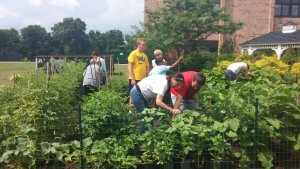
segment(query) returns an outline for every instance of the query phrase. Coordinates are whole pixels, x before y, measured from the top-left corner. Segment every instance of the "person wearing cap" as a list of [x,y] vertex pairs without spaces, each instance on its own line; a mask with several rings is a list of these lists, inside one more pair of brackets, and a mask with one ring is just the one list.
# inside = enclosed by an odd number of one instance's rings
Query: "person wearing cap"
[[[137,113],[141,113],[146,108],[150,108],[150,105],[152,105],[152,101],[155,100],[156,105],[172,113],[172,115],[178,114],[180,111],[179,109],[173,108],[167,105],[163,102],[163,98],[167,90],[171,87],[176,88],[183,84],[184,82],[184,77],[179,73],[175,74],[173,71],[169,71],[164,75],[157,75],[149,76],[145,78],[139,82],[131,89],[130,94],[134,106]],[[143,116],[140,117],[143,118]],[[143,124],[142,127],[143,129]]]
[[183,72],[181,73],[183,76],[185,80],[184,84],[177,88],[171,88],[171,96],[172,102],[174,106],[174,109],[180,109],[181,111],[188,110],[195,110],[199,109],[199,107],[196,101],[195,95],[205,83],[206,79],[205,75],[200,72],[190,71],[186,71],[188,72]]
[[164,60],[162,54],[163,54],[161,50],[158,49],[157,48],[154,52],[155,59],[152,60],[152,68],[156,68],[154,67],[158,66],[157,62],[166,62],[165,59]]
[[240,76],[240,72],[243,71],[247,72],[248,75],[252,75],[252,74],[249,69],[249,65],[247,63],[243,62],[237,62],[230,64],[227,68],[225,72],[226,79],[230,81],[233,81],[239,79],[246,79]]
[[[137,49],[131,52],[128,58],[128,71],[129,77],[128,92],[130,93],[131,90],[133,86],[137,84],[137,82],[138,82],[148,76],[149,64],[147,55],[144,52],[146,48],[146,43],[144,39],[145,38],[138,38],[136,42],[137,46]],[[129,104],[131,104],[131,99],[130,97]]]
[[180,54],[180,56],[178,60],[174,63],[171,65],[170,66],[166,65],[167,63],[163,60],[159,59],[155,59],[155,62],[157,66],[153,67],[149,73],[149,76],[154,75],[162,75],[166,74],[166,72],[175,67],[184,59],[184,49]]

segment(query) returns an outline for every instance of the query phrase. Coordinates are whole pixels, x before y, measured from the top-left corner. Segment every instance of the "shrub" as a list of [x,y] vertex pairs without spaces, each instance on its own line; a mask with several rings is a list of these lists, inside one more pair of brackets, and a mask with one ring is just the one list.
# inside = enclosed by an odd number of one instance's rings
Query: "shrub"
[[296,53],[295,49],[291,48],[288,48],[284,53],[281,58],[282,61],[287,64],[292,65],[296,62],[299,61],[300,61],[300,58],[298,54],[297,56],[297,51]]
[[234,40],[230,39],[229,40],[225,40],[222,45],[220,51],[221,54],[233,54],[234,52],[235,47]]
[[300,62],[296,62],[298,63],[294,63],[291,69],[291,73],[295,76],[296,76],[296,80],[297,78],[299,85],[300,83]]
[[124,76],[111,76],[113,77],[109,78],[108,84],[108,88],[116,92],[120,93],[123,97],[127,97],[129,96],[128,89],[128,78]]
[[190,71],[188,70],[200,71],[204,69],[211,69],[216,65],[217,59],[217,55],[214,53],[213,53],[206,51],[201,51],[197,52],[193,52],[185,56],[183,64],[179,65],[181,66],[181,71]]
[[108,89],[103,89],[100,93],[96,93],[85,98],[84,104],[82,109],[84,110],[83,117],[83,127],[85,131],[86,135],[91,137],[94,139],[102,139],[112,134],[117,133],[122,127],[127,125],[129,118],[129,108],[128,104],[125,104],[127,98],[122,97],[119,93]]
[[228,53],[224,54],[220,54],[218,57],[218,61],[225,61],[223,60],[231,61],[235,59],[235,55],[231,53]]
[[266,68],[271,70],[275,72],[280,75],[286,75],[289,70],[289,65],[288,65],[284,63],[276,57],[265,57],[255,63],[256,66],[259,67]]

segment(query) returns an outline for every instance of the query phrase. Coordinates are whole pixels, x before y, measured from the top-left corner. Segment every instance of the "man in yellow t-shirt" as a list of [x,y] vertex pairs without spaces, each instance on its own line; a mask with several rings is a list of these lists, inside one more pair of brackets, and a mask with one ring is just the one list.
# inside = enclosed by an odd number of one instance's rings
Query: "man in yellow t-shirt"
[[128,58],[128,66],[129,82],[129,86],[128,88],[129,94],[132,87],[137,84],[137,82],[148,76],[148,72],[149,64],[147,55],[144,52],[146,48],[146,43],[144,39],[142,38],[138,38],[137,41],[137,49],[131,52]]

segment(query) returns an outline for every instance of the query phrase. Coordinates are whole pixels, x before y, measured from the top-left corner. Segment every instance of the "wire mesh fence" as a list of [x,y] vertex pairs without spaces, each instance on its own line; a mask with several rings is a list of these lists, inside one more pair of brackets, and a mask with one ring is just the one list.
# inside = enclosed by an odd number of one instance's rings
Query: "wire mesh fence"
[[[279,114],[277,120],[270,114],[264,115],[260,114],[263,109],[272,108],[272,104],[264,105],[264,100],[254,100],[249,97],[245,100],[248,111],[255,116],[246,117],[238,116],[220,120],[213,118],[213,114],[202,114],[198,112],[187,112],[173,120],[169,113],[154,109],[145,112],[149,114],[144,119],[148,125],[148,129],[144,134],[138,131],[140,119],[135,115],[128,114],[132,108],[128,107],[126,98],[118,93],[104,90],[94,95],[86,97],[82,100],[77,82],[71,83],[77,79],[64,76],[66,79],[61,86],[53,86],[58,81],[62,83],[62,78],[55,81],[57,77],[50,77],[39,75],[35,75],[34,79],[44,79],[43,85],[36,84],[30,85],[29,79],[23,82],[16,80],[12,91],[5,94],[0,93],[1,111],[0,127],[1,131],[0,167],[5,168],[133,168],[199,169],[210,168],[274,168],[279,169],[283,168],[294,169],[300,168],[299,137],[298,108],[288,107],[281,112],[287,111],[291,116],[284,114]],[[299,107],[299,91],[293,95],[292,104]],[[70,72],[71,77],[80,76],[81,72],[77,74]],[[153,127],[153,119],[157,119],[157,126]],[[291,126],[282,122],[294,121]],[[69,107],[62,111],[58,110],[64,106]],[[70,90],[65,86],[73,86]],[[277,108],[281,110],[281,106],[277,104]],[[215,114],[225,114],[220,111]],[[293,115],[289,109],[295,111]]]

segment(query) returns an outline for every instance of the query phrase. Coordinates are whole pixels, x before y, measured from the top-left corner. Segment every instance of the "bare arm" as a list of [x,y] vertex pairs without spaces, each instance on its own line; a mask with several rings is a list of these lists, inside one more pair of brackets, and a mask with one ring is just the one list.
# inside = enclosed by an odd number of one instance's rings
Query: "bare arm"
[[180,52],[180,57],[179,58],[176,62],[171,65],[171,68],[176,67],[184,58],[184,50],[182,50],[181,54]]
[[[252,76],[253,75],[251,71],[250,73],[250,71],[247,67],[243,67],[241,70],[241,71],[245,71],[247,74],[248,75]],[[245,77],[240,76],[240,72],[238,72],[237,77],[237,78],[244,79],[248,79]]]
[[163,102],[163,96],[159,95],[157,95],[156,100],[156,105],[157,105],[167,110],[172,113],[173,116],[175,116],[180,113],[180,110],[173,108],[175,109],[173,109],[164,103]]
[[182,101],[183,97],[179,94],[177,94],[175,103],[174,108],[175,109],[179,109],[181,101]]

